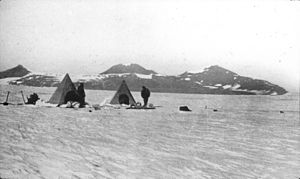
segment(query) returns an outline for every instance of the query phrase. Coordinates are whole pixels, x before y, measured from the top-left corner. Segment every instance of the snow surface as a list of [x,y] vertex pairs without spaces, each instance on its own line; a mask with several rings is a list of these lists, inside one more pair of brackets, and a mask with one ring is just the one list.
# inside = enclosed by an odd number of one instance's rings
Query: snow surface
[[239,84],[235,84],[232,86],[232,90],[236,90],[240,87],[242,86]]
[[159,76],[164,77],[168,75],[158,74],[154,74],[154,76]]
[[[150,103],[160,106],[155,110],[127,110],[123,108],[117,109],[109,108],[105,110],[75,109],[12,105],[6,106],[0,105],[0,178],[132,178],[300,178],[300,159],[299,140],[300,135],[299,110],[299,94],[294,94],[279,96],[245,96],[151,93]],[[56,88],[43,88],[20,86],[6,86],[0,85],[0,100],[4,101],[7,91],[12,91],[8,102],[17,103],[22,102],[20,91],[24,91],[25,96],[35,92],[46,102]],[[98,104],[113,96],[115,91],[86,90],[86,100],[92,104]],[[186,105],[194,111],[185,113],[180,113],[177,108],[181,105]],[[142,101],[139,92],[133,92],[136,101]],[[283,110],[285,114],[280,114],[278,110]],[[218,113],[211,110],[218,109]]]
[[272,95],[278,95],[278,93],[277,92],[273,92],[273,93],[270,94]]
[[192,78],[186,78],[183,80],[188,81],[192,80],[190,79]]
[[206,87],[212,89],[218,89],[218,87],[214,86],[207,85],[202,87]]
[[147,79],[152,79],[152,74],[148,75],[135,73],[135,74],[138,78]]
[[21,78],[19,77],[9,77],[11,78],[6,78],[0,79],[0,85],[8,85],[9,83],[9,82],[18,80],[19,79]]
[[187,71],[188,73],[195,74],[204,72],[203,68],[202,70],[195,70]]
[[187,71],[187,73],[195,74],[202,73],[209,70],[209,68],[205,68],[200,70],[195,70]]
[[223,89],[228,89],[232,87],[232,85],[225,85],[224,84]]
[[131,63],[125,63],[127,64],[123,64],[121,65],[127,66],[131,66],[133,64]]
[[70,77],[73,82],[81,81],[85,81],[98,80],[105,78],[104,75],[98,75],[100,74],[94,75],[74,75],[70,74]]

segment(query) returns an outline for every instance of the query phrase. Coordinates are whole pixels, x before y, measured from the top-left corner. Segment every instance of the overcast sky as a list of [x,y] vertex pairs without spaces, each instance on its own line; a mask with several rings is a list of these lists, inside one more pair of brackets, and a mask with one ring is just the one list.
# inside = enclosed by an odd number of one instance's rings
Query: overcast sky
[[43,72],[66,72],[82,74],[93,74],[102,72],[113,65],[121,63],[136,63],[162,74],[178,74],[191,70],[200,70],[211,65],[219,65],[237,73],[241,75],[268,80],[293,91],[299,89],[300,55],[300,1],[296,0],[260,1],[247,0],[239,1],[227,0],[198,1],[150,0],[146,1],[134,0],[125,1],[121,0],[63,0],[0,0],[0,71],[21,64],[32,71]]

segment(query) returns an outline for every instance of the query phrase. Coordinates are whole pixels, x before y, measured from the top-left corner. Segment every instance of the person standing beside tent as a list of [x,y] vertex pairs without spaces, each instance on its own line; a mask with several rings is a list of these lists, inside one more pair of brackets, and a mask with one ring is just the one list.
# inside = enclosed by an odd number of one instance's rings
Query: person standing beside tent
[[85,84],[81,83],[80,84],[78,87],[77,92],[79,96],[79,100],[80,106],[78,107],[84,107],[85,103],[85,96],[84,85]]
[[150,96],[150,90],[144,86],[142,86],[142,88],[141,95],[144,101],[144,106],[142,107],[146,107],[148,102],[148,100]]

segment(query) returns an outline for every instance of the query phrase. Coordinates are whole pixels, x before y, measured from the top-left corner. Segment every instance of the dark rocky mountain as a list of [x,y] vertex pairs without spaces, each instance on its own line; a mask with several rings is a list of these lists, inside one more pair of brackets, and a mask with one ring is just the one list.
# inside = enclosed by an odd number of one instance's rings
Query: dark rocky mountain
[[30,73],[30,71],[26,69],[26,68],[21,65],[19,65],[15,67],[4,71],[2,72],[0,72],[0,79],[4,78],[15,77],[21,77],[26,75]]
[[204,69],[204,71],[199,73],[192,73],[186,72],[180,75],[179,76],[185,79],[189,79],[205,87],[217,90],[223,90],[228,91],[241,92],[259,94],[285,94],[287,91],[283,88],[277,85],[275,85],[269,82],[264,80],[254,79],[247,77],[241,76],[233,72],[219,66],[215,65]]
[[[285,89],[279,86],[264,80],[254,79],[247,77],[241,76],[233,72],[219,66],[213,66],[206,68],[200,72],[186,72],[177,76],[171,76],[161,75],[151,70],[148,70],[136,64],[128,65],[121,65],[116,65],[104,72],[96,75],[70,75],[73,82],[77,84],[84,81],[86,89],[115,90],[117,89],[123,80],[125,79],[131,91],[140,91],[143,85],[147,86],[152,92],[163,92],[186,93],[213,94],[246,95],[253,95],[257,94],[262,95],[281,95],[287,93]],[[58,75],[56,74],[41,74],[31,73],[16,80],[10,81],[9,84],[16,85],[41,86],[57,86],[65,74]]]
[[145,68],[137,64],[132,64],[126,65],[122,64],[118,64],[113,66],[101,74],[113,74],[130,73],[135,73],[148,75],[153,74],[158,74],[154,71],[145,69]]

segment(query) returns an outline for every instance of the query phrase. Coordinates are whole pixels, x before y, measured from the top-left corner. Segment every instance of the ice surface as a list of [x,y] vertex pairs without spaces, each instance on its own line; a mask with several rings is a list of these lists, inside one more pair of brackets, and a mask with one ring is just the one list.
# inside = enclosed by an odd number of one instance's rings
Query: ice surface
[[234,84],[232,88],[232,90],[236,90],[240,87],[242,86],[239,84]]
[[158,74],[152,74],[155,76],[163,77],[164,75],[164,77],[168,75]]
[[[74,109],[12,105],[6,106],[0,105],[0,178],[124,178],[268,178],[300,178],[300,149],[299,94],[289,94],[281,96],[236,96],[181,94],[152,93],[149,102],[159,107],[155,110],[126,110],[126,108],[101,110],[89,112],[90,109]],[[21,86],[6,86],[0,85],[0,100],[4,101],[8,90],[12,92],[8,102],[15,103],[22,102],[21,89],[27,95],[36,92],[46,102],[56,88],[41,88]],[[86,90],[87,101],[93,104],[99,104],[114,95],[115,91]],[[180,113],[177,108],[181,105],[186,105],[194,111],[187,113]],[[142,101],[139,92],[133,92],[136,101]],[[212,109],[219,109],[215,113]],[[283,115],[278,111],[283,110]]]
[[192,71],[188,71],[188,73],[195,74],[201,73],[205,71],[203,70],[190,70]]
[[6,78],[0,79],[0,85],[8,85],[10,81],[14,81],[20,78],[21,77],[9,77],[11,78]]
[[127,63],[122,65],[126,66],[131,66],[133,64],[131,63]]
[[232,87],[232,85],[225,85],[224,84],[223,89],[228,89]]
[[207,85],[202,87],[206,87],[212,89],[218,89],[218,87],[214,86]]
[[187,71],[188,73],[195,74],[202,73],[209,70],[207,69],[209,68],[205,68],[200,70],[195,70]]
[[146,79],[152,79],[152,74],[148,75],[135,73],[137,74],[135,75],[139,78]]
[[270,95],[278,95],[278,93],[276,92],[274,92]]

